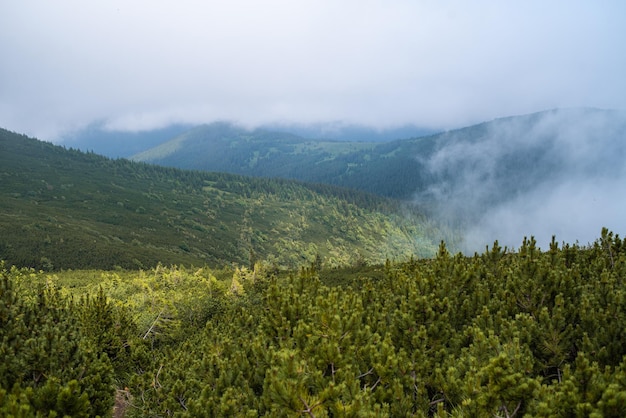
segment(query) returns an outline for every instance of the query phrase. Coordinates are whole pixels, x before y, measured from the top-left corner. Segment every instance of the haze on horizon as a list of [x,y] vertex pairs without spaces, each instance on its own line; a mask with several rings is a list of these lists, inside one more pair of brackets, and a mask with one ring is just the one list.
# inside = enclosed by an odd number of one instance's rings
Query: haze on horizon
[[272,0],[264,2],[236,0],[230,2],[198,1],[95,1],[61,0],[53,2],[24,1],[3,3],[0,9],[0,126],[46,140],[57,140],[60,136],[98,121],[115,130],[142,130],[162,127],[174,123],[203,123],[225,119],[249,126],[267,123],[306,123],[341,121],[380,128],[408,124],[437,129],[456,128],[504,116],[567,107],[626,108],[626,52],[625,3],[617,0],[543,2],[536,0],[512,3],[484,0],[474,2],[454,1],[299,1]]

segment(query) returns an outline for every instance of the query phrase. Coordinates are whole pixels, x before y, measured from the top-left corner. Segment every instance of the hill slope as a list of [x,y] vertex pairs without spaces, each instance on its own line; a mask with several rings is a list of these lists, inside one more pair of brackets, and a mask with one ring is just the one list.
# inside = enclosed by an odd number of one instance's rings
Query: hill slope
[[[181,168],[225,172],[266,177],[280,177],[332,184],[358,189],[388,197],[410,199],[451,189],[457,189],[462,177],[470,176],[497,182],[493,186],[508,196],[531,187],[551,173],[572,169],[565,147],[588,146],[601,142],[606,151],[600,157],[612,156],[614,149],[623,154],[622,141],[626,132],[626,115],[622,112],[587,109],[570,109],[549,111],[521,116],[509,117],[431,136],[380,143],[336,141],[307,139],[283,132],[258,129],[250,131],[225,123],[216,123],[195,128],[165,143],[133,156],[134,160]],[[598,152],[585,157],[596,157]]]
[[92,152],[112,158],[127,158],[144,150],[152,148],[173,138],[191,129],[192,125],[179,124],[175,124],[162,128],[144,131],[124,131],[107,129],[105,122],[96,122],[80,130],[66,134],[60,140],[63,146],[70,147],[87,152]]
[[[63,145],[85,151],[91,151],[112,158],[128,158],[166,142],[198,127],[198,125],[174,124],[160,128],[135,131],[125,131],[109,127],[105,121],[99,121],[79,130],[67,133],[57,140]],[[259,131],[277,132],[299,136],[303,138],[316,138],[325,141],[343,141],[382,142],[404,138],[428,135],[437,132],[431,129],[411,125],[407,125],[390,128],[374,128],[341,122],[328,122],[311,124],[283,123],[277,123],[260,126]]]
[[291,181],[256,179],[224,174],[184,171],[147,165],[126,160],[112,160],[93,154],[70,150],[0,129],[0,258],[14,264],[39,268],[79,268],[148,267],[160,262],[202,265],[247,264],[258,258],[268,260],[279,266],[293,267],[310,262],[319,254],[328,266],[349,263],[357,258],[371,262],[412,255],[432,255],[435,249],[432,238],[437,233],[419,215],[401,216],[399,205],[373,196],[325,186],[307,186]]
[[277,177],[297,179],[315,182],[328,182],[328,163],[343,155],[349,155],[362,150],[370,150],[376,147],[377,143],[306,139],[286,132],[257,129],[252,131],[224,122],[217,122],[209,125],[204,125],[188,131],[165,143],[133,156],[133,160],[180,168],[225,172],[263,177]]
[[[565,109],[505,118],[431,136],[380,143],[336,143],[310,140],[263,131],[250,132],[210,125],[192,132],[148,153],[137,155],[138,159],[174,166],[207,170],[215,169],[258,176],[276,176],[337,185],[389,197],[417,202],[430,209],[429,214],[466,230],[464,235],[470,251],[479,251],[496,238],[509,245],[517,245],[519,236],[534,235],[545,245],[554,233],[571,242],[593,238],[603,225],[620,232],[626,225],[618,212],[626,209],[626,201],[622,199],[626,177],[626,112],[591,109]],[[568,216],[558,215],[566,207]]]

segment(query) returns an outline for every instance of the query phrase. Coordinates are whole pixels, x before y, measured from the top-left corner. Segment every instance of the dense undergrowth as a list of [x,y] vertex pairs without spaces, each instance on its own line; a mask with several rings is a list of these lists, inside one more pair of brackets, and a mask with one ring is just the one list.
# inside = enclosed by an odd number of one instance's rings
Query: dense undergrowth
[[531,238],[513,253],[496,245],[472,257],[450,254],[443,244],[435,258],[373,266],[361,263],[345,269],[319,269],[315,263],[293,274],[281,273],[260,262],[253,269],[225,268],[218,270],[161,266],[146,271],[64,271],[53,275],[15,268],[2,270],[0,314],[0,348],[4,359],[0,373],[0,411],[2,415],[33,416],[111,414],[115,403],[117,416],[404,416],[545,416],[589,416],[622,417],[626,408],[626,291],[626,242],[604,229],[600,238],[590,246],[552,244],[543,252]]

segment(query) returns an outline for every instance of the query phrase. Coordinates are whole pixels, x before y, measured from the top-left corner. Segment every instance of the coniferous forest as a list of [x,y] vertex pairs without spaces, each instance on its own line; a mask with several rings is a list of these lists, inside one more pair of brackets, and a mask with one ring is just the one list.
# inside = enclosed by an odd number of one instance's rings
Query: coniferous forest
[[575,416],[622,417],[626,406],[626,294],[623,283],[626,272],[626,242],[605,229],[598,240],[588,247],[553,242],[548,251],[541,251],[530,238],[514,253],[495,245],[472,257],[450,254],[443,244],[434,258],[319,271],[314,263],[296,272],[276,272],[261,263],[232,271],[159,266],[147,271],[68,271],[52,275],[15,267],[2,269],[0,310],[3,361],[1,373],[0,408],[3,416],[93,416],[97,415],[134,416],[457,416]]
[[521,238],[518,249],[503,248],[496,242],[475,255],[463,255],[446,239],[437,245],[437,238],[453,237],[455,231],[433,222],[396,201],[331,186],[164,168],[65,149],[1,130],[0,271],[0,416],[140,417],[144,416],[399,417],[623,417],[626,410],[626,240],[605,228],[593,244],[561,243],[556,236],[547,249],[540,248],[534,238]]

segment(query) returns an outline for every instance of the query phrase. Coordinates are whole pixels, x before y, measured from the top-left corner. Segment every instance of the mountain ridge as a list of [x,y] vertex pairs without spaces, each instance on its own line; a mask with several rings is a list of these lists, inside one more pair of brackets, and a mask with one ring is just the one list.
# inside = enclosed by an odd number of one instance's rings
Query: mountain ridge
[[[66,133],[52,142],[86,151],[91,151],[112,158],[130,158],[135,155],[148,150],[195,129],[211,123],[195,124],[176,123],[159,128],[140,130],[122,130],[121,126],[114,129],[110,128],[106,121],[97,121],[84,128]],[[356,142],[381,142],[433,133],[437,130],[410,125],[377,128],[368,126],[348,123],[339,121],[319,123],[269,123],[248,129],[234,122],[220,121],[249,131],[254,129],[290,134],[304,138],[311,138],[315,140]]]
[[264,260],[280,268],[292,268],[312,262],[320,255],[328,267],[352,263],[356,256],[366,262],[383,262],[386,258],[401,259],[412,255],[431,256],[437,249],[436,227],[418,213],[388,200],[354,191],[321,185],[306,185],[296,181],[258,179],[222,173],[209,173],[154,166],[123,159],[112,160],[98,155],[65,148],[0,129],[0,197],[0,258],[11,264],[42,269],[111,268],[148,268],[159,263],[197,265],[252,265],[257,260]]
[[[275,140],[266,132],[247,141],[231,140],[225,136],[214,142],[187,137],[187,145],[170,156],[149,161],[158,164],[205,170],[215,170],[262,177],[294,178],[302,181],[336,185],[418,204],[438,220],[466,230],[465,238],[472,242],[466,250],[474,251],[495,240],[505,238],[509,245],[517,244],[517,237],[535,234],[547,243],[552,235],[562,236],[572,242],[588,236],[591,240],[602,226],[617,230],[623,227],[619,217],[611,211],[609,218],[601,219],[607,207],[623,207],[626,203],[614,197],[609,188],[626,181],[626,111],[589,108],[551,109],[550,110],[500,118],[474,125],[428,136],[375,143],[338,143],[300,139],[288,143]],[[564,204],[581,219],[590,220],[582,228],[551,213]],[[541,214],[538,209],[546,200],[553,203]],[[604,202],[604,206],[593,209],[588,204],[595,201]]]
[[[575,119],[569,123],[584,123],[575,115],[604,115],[619,114],[623,125],[624,113],[597,109],[554,109],[525,115],[503,117],[467,127],[416,138],[399,139],[382,143],[333,141],[308,139],[285,133],[262,130],[246,130],[229,124],[221,123],[201,126],[165,143],[131,157],[136,160],[181,168],[228,172],[263,177],[277,177],[292,178],[309,182],[319,182],[357,189],[384,196],[407,200],[427,192],[434,182],[449,181],[450,176],[433,169],[429,164],[431,158],[442,158],[441,150],[451,145],[480,143],[492,135],[498,135],[519,144],[519,150],[509,150],[499,157],[514,159],[515,153],[519,151],[523,159],[539,158],[541,153],[550,150],[535,142],[534,156],[530,147],[513,137],[524,137],[526,130],[536,130],[550,117]],[[554,142],[559,129],[553,129],[549,132],[541,133],[543,142]],[[503,163],[502,171],[493,175],[508,176],[513,171]],[[466,161],[458,160],[463,164],[471,164],[471,158],[476,156],[469,155]],[[499,128],[502,132],[493,132]]]

